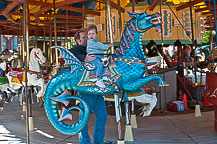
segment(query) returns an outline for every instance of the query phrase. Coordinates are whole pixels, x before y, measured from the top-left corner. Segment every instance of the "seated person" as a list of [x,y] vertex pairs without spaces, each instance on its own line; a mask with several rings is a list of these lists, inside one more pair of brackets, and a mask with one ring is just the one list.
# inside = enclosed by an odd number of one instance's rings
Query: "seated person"
[[[96,40],[97,34],[97,27],[95,25],[91,25],[87,28],[86,33],[88,38],[87,43],[87,53],[90,54],[104,54],[104,51],[108,50],[110,49],[108,48],[113,46],[113,44],[104,44]],[[106,87],[104,83],[102,78],[103,68],[102,60],[101,60],[103,57],[103,55],[96,55],[96,59],[93,62],[95,66],[96,70],[96,72],[97,80],[96,85],[102,88],[104,88]]]
[[183,53],[184,61],[189,62],[193,61],[192,60],[191,53],[191,49],[190,45],[186,45],[186,47],[183,51]]

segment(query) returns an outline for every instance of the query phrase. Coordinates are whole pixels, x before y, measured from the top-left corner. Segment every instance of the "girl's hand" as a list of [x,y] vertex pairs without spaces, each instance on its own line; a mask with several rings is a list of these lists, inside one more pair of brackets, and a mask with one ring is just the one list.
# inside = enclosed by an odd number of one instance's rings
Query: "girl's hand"
[[95,55],[87,54],[84,60],[86,62],[90,62],[96,59],[96,56]]
[[115,44],[112,43],[108,44],[108,47],[114,47],[114,45]]

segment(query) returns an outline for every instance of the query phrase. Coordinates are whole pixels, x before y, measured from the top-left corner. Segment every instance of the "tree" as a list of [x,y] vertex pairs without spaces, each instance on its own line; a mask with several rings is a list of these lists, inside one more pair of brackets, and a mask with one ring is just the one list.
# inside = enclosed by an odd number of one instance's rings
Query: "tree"
[[[203,33],[203,37],[202,44],[205,45],[209,45],[210,43],[211,31],[205,31],[204,35]],[[215,41],[215,35],[216,35],[215,31],[212,31],[213,41],[214,43]]]

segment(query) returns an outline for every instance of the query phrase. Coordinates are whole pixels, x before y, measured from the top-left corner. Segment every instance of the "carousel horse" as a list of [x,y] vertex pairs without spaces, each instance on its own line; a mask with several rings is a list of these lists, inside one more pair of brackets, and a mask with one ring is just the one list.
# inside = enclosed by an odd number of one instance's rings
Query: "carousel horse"
[[5,102],[10,103],[12,101],[16,94],[15,90],[9,87],[9,83],[7,77],[5,76],[6,66],[6,62],[1,59],[3,58],[0,58],[0,110],[3,110],[3,106]]
[[[155,26],[157,32],[161,30],[160,14],[158,13],[152,15],[148,15],[145,13],[138,14],[129,12],[131,19],[126,25],[121,39],[119,47],[116,52],[116,53],[110,61],[111,64],[104,68],[103,78],[106,88],[101,88],[96,85],[96,72],[92,66],[90,70],[71,53],[66,49],[59,46],[54,46],[61,52],[59,57],[64,59],[66,63],[71,67],[60,72],[53,77],[49,82],[47,86],[45,94],[44,99],[45,110],[48,118],[52,125],[60,132],[67,135],[71,135],[76,134],[82,130],[86,125],[88,121],[90,111],[88,105],[82,98],[75,96],[71,96],[68,91],[75,90],[81,92],[87,93],[91,95],[105,95],[114,94],[116,103],[116,119],[119,124],[120,120],[120,114],[118,108],[119,102],[118,93],[123,93],[122,97],[124,101],[127,101],[127,94],[123,91],[133,91],[138,89],[145,85],[149,82],[156,80],[159,86],[167,86],[160,76],[154,75],[149,76],[145,76],[147,69],[147,60],[144,54],[141,43],[141,39],[142,33]],[[76,124],[69,124],[68,120],[72,120],[72,110],[78,110],[80,113],[79,118]],[[69,104],[71,99],[80,101],[80,106],[70,106]],[[58,112],[58,108],[60,104],[64,105],[62,108],[62,112],[60,115]]]
[[[135,101],[140,103],[144,105],[140,108],[141,112],[139,115],[144,117],[146,116],[150,116],[150,115],[152,111],[156,105],[157,103],[157,99],[155,89],[153,92],[152,88],[149,88],[143,87],[139,89],[134,91],[126,91],[128,99],[128,100],[132,102],[132,108],[134,111],[134,109],[133,105],[134,106],[133,102]],[[104,97],[105,101],[109,101],[114,102],[115,100],[113,95],[107,95]],[[148,91],[151,91],[151,93],[148,93]],[[133,113],[135,112],[131,112]]]
[[[21,68],[22,66],[21,59],[19,58],[19,54],[17,50],[4,50],[1,54],[1,58],[2,58],[5,63],[6,61],[7,70],[8,70],[11,68]],[[6,71],[6,72],[7,73],[9,71]]]
[[[195,50],[196,59],[196,63],[197,67],[201,69],[202,70],[206,68],[209,68],[207,69],[215,71],[215,67],[214,67],[209,64],[213,63],[217,63],[216,52],[216,48],[217,48],[214,44],[213,47],[213,52],[210,52],[210,45],[205,45],[201,47],[197,47]],[[213,54],[212,58],[211,55],[211,54]]]
[[[27,73],[27,81],[28,79],[27,85],[30,86],[39,86],[41,87],[40,91],[35,95],[38,97],[42,97],[44,92],[44,80],[40,72],[40,65],[42,65],[45,63],[46,59],[43,55],[43,53],[40,48],[34,48],[31,50],[29,64],[29,69]],[[16,90],[20,89],[20,88],[25,86],[25,71],[24,69],[12,68],[6,75],[8,79],[10,87]]]

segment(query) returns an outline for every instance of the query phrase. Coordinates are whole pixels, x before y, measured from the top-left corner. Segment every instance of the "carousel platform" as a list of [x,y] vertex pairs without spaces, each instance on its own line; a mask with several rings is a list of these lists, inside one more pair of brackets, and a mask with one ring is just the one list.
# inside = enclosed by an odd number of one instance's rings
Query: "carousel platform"
[[[202,117],[195,117],[193,113],[187,113],[171,115],[152,115],[149,117],[137,117],[137,122],[138,128],[133,129],[133,133],[134,141],[128,142],[130,141],[124,143],[129,144],[166,144],[170,143],[173,144],[177,143],[196,144],[217,144],[217,134],[214,128],[214,111],[210,111],[206,112],[202,112]],[[4,105],[3,111],[0,111],[0,144],[7,144],[11,143],[22,144],[27,143],[26,129],[25,122],[25,112],[22,111],[22,107],[19,104],[16,98],[12,103]],[[79,143],[77,135],[71,136],[67,136],[60,133],[54,129],[48,120],[44,111],[44,108],[40,108],[38,104],[32,104],[34,126],[35,130],[30,131],[30,144],[77,144]],[[117,125],[115,120],[115,116],[108,116],[106,127],[106,134],[105,139],[110,141],[114,144],[117,143]],[[93,117],[92,113],[89,120],[89,127],[91,138],[93,134],[94,124]],[[124,124],[125,117],[121,118]],[[125,128],[123,123],[123,133]]]

